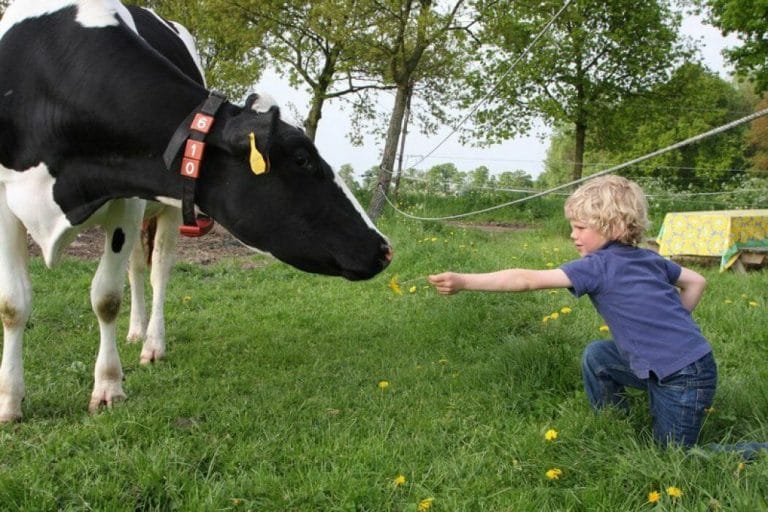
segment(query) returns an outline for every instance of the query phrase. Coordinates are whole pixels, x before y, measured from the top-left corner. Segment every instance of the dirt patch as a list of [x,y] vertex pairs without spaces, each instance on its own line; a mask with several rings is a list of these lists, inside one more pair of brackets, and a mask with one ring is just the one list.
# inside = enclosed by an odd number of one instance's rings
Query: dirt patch
[[[243,245],[227,231],[219,225],[215,225],[211,232],[204,236],[196,238],[180,236],[178,242],[176,260],[180,262],[188,262],[200,264],[209,264],[214,263],[224,258],[254,256],[254,252]],[[104,246],[104,232],[99,228],[93,228],[82,231],[64,252],[65,257],[72,257],[83,260],[98,260],[103,252]],[[40,256],[39,247],[30,240],[29,244],[30,254],[34,256]]]
[[464,222],[450,221],[445,224],[461,228],[470,229],[476,229],[489,232],[512,232],[527,231],[533,228],[532,226],[522,223],[505,222],[497,221],[475,222]]

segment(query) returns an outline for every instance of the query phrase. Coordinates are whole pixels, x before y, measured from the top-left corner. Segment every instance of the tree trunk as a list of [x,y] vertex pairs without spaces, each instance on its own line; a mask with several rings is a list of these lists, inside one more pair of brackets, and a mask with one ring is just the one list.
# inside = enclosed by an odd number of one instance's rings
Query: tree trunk
[[397,146],[401,131],[407,103],[407,86],[402,86],[398,85],[394,107],[390,118],[386,141],[381,162],[379,166],[379,171],[377,185],[374,191],[369,208],[368,213],[371,219],[375,222],[381,214],[383,209],[392,179],[393,169],[397,150]]
[[572,181],[576,181],[581,179],[583,175],[583,163],[585,148],[586,133],[587,128],[585,123],[576,122],[575,138],[574,159],[574,164],[572,176]]
[[398,167],[394,178],[395,184],[394,183],[393,197],[396,198],[398,194],[401,179],[403,171],[403,164],[405,145],[407,136],[411,110],[410,108],[413,88],[409,87],[407,92],[406,105],[400,138],[398,161]]
[[316,92],[313,96],[309,112],[304,127],[306,135],[314,142],[319,123],[322,116],[322,110],[324,102],[324,93],[320,93]]

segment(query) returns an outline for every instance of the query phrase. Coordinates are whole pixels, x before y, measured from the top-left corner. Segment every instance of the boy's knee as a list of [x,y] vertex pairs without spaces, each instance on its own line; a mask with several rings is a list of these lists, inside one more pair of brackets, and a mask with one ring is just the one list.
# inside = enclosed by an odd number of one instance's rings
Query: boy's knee
[[593,368],[596,362],[601,360],[601,354],[604,353],[604,346],[605,342],[601,341],[593,341],[586,346],[582,354],[582,367],[586,367]]

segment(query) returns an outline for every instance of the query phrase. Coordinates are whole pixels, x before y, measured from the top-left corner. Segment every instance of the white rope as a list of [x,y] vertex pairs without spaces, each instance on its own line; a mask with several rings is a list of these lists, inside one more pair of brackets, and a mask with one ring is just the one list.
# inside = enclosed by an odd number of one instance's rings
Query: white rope
[[708,131],[637,158],[584,177],[529,196],[487,208],[471,212],[441,217],[421,217],[412,215],[397,208],[390,199],[382,186],[381,191],[388,204],[398,213],[413,220],[428,221],[438,221],[458,219],[489,212],[517,204],[547,195],[584,182],[590,179],[607,174],[613,173],[625,168],[666,153],[697,142],[726,131],[768,114],[768,108],[754,113]]

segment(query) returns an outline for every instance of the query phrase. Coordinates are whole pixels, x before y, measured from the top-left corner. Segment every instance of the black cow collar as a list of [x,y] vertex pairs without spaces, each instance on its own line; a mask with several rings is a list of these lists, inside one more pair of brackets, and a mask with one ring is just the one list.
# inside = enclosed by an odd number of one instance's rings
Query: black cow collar
[[182,209],[183,223],[179,228],[182,235],[193,237],[198,237],[206,234],[213,228],[213,219],[203,214],[195,215],[194,207],[195,189],[196,180],[199,174],[206,145],[205,139],[213,125],[216,113],[226,100],[226,96],[216,91],[211,91],[209,95],[179,126],[172,137],[164,153],[164,161],[167,169],[170,171],[182,145],[186,143],[183,155],[181,160],[180,173],[183,177],[182,202]]

